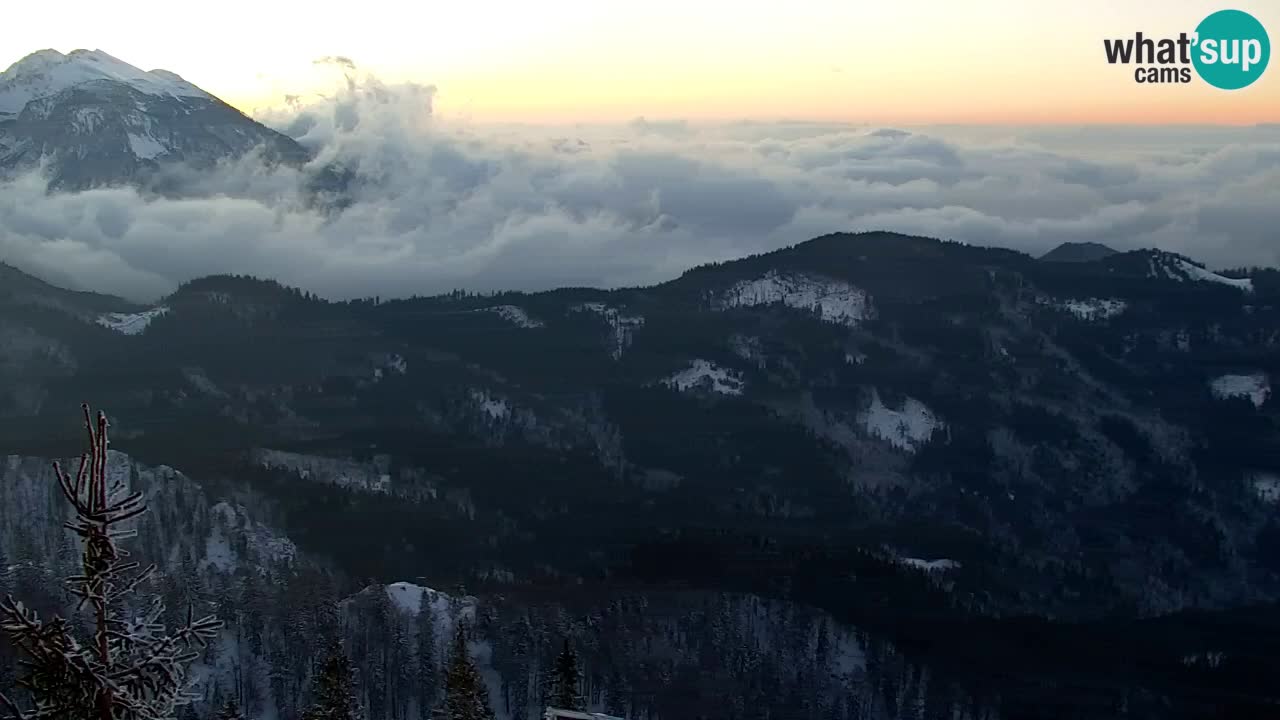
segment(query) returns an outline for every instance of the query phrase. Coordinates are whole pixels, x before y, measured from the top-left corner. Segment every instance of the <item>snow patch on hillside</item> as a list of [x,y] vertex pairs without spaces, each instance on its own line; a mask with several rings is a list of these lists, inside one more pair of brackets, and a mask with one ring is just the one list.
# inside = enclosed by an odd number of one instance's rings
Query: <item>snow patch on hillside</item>
[[497,314],[503,319],[518,327],[523,328],[532,329],[544,327],[545,323],[530,316],[524,309],[514,305],[502,305],[482,309],[477,312],[491,312]]
[[1273,503],[1280,502],[1280,476],[1268,473],[1258,473],[1253,476],[1252,480],[1254,490],[1260,499],[1264,501]]
[[169,308],[161,306],[138,313],[109,313],[99,316],[96,321],[98,324],[125,335],[136,335],[144,332],[154,319],[167,313]]
[[1181,271],[1191,280],[1213,282],[1228,285],[1244,291],[1253,291],[1252,280],[1246,278],[1240,279],[1223,276],[1180,259],[1178,264]]
[[380,380],[388,374],[403,375],[407,374],[407,362],[402,355],[392,353],[388,355],[383,359],[380,367],[374,367],[373,376],[375,381]]
[[899,558],[899,562],[904,565],[930,573],[937,572],[943,572],[961,568],[961,563],[950,559],[943,559],[927,560],[916,558]]
[[302,478],[341,487],[383,493],[390,492],[389,459],[383,458],[367,463],[350,460],[267,449],[260,449],[254,452],[254,459],[262,467],[287,470],[298,473]]
[[895,447],[904,451],[913,452],[922,444],[927,441],[935,430],[945,428],[945,423],[939,418],[923,403],[913,398],[907,397],[901,409],[888,408],[882,401],[878,393],[873,390],[871,406],[858,417],[868,433],[888,442]]
[[1268,375],[1260,372],[1246,374],[1231,374],[1223,375],[1213,379],[1210,383],[1210,388],[1214,398],[1223,399],[1234,397],[1248,397],[1255,407],[1261,407],[1267,400],[1271,392]]
[[431,588],[407,582],[396,582],[386,586],[386,592],[393,605],[403,612],[412,616],[416,616],[422,606],[422,599],[426,595],[428,606],[439,615],[448,615],[451,601],[450,597]]
[[731,395],[741,395],[745,386],[744,382],[736,371],[720,367],[706,360],[696,358],[690,366],[664,379],[662,383],[681,391],[686,391],[697,388],[705,388],[720,394]]
[[723,293],[716,304],[719,309],[779,304],[815,313],[825,322],[853,326],[873,316],[870,299],[866,292],[845,282],[799,274],[784,274],[771,270],[758,279],[737,282]]
[[149,135],[141,135],[130,133],[128,139],[131,152],[139,159],[153,159],[169,152],[168,148],[153,137]]
[[480,390],[471,390],[471,397],[481,412],[492,420],[503,421],[511,417],[511,406],[503,399],[492,395],[486,391]]
[[581,303],[569,309],[574,312],[588,312],[598,315],[604,319],[611,329],[611,344],[610,354],[615,360],[620,359],[625,349],[632,344],[635,331],[645,324],[645,319],[641,316],[632,316],[624,315],[620,309],[598,302]]
[[1052,303],[1055,308],[1068,312],[1082,320],[1090,321],[1103,320],[1119,315],[1127,309],[1127,303],[1120,299],[1090,298],[1083,299],[1070,299],[1060,302]]
[[1215,273],[1172,253],[1157,253],[1149,260],[1149,277],[1164,278],[1180,281],[1203,282],[1210,282],[1222,284],[1234,287],[1245,292],[1251,292],[1253,288],[1252,280],[1245,278],[1229,278]]
[[228,539],[220,530],[214,529],[206,539],[205,562],[208,566],[212,566],[223,572],[231,573],[237,568],[238,564]]

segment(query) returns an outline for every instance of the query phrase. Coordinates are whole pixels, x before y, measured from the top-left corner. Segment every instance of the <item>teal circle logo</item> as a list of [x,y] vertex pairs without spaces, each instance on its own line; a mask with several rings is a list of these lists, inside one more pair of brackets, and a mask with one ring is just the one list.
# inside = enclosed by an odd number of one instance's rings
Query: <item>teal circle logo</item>
[[1200,77],[1212,86],[1226,90],[1241,89],[1254,83],[1266,69],[1270,54],[1269,38],[1263,25],[1250,14],[1239,10],[1222,10],[1209,15],[1197,26],[1193,64]]

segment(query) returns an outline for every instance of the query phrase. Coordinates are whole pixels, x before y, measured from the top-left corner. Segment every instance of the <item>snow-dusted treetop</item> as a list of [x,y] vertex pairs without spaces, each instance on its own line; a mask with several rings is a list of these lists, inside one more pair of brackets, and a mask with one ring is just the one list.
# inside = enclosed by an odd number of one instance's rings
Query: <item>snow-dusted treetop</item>
[[211,96],[174,73],[164,70],[143,71],[100,50],[75,50],[67,54],[50,49],[35,52],[16,62],[0,75],[0,115],[20,113],[29,101],[57,94],[73,87],[97,81],[110,81],[125,84],[142,93],[149,95],[211,99]]

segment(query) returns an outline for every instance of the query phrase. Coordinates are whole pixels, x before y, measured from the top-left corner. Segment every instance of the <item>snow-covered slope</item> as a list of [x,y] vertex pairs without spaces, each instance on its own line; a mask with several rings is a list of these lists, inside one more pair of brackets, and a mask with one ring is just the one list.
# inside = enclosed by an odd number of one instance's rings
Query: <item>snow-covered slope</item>
[[[139,536],[128,542],[128,548],[143,559],[157,562],[163,572],[186,562],[227,571],[243,565],[262,569],[295,559],[296,549],[291,541],[251,517],[245,508],[225,501],[209,505],[200,486],[172,467],[141,465],[126,454],[112,450],[108,457],[108,479],[145,494],[150,510],[138,524]],[[8,455],[0,466],[0,548],[5,548],[12,559],[55,564],[61,562],[60,554],[72,537],[61,524],[71,510],[61,496],[48,459]],[[64,466],[74,469],[77,461],[63,460]],[[69,568],[49,567],[55,573]]]
[[276,563],[290,563],[297,557],[297,549],[293,542],[264,524],[250,518],[245,508],[223,501],[212,506],[209,510],[212,519],[209,535],[205,539],[205,552],[201,567],[215,567],[220,571],[230,573],[241,569],[241,564],[251,560],[241,555],[236,549],[237,545],[244,544],[255,549],[255,556]]
[[1269,398],[1271,391],[1268,374],[1260,372],[1245,374],[1230,374],[1219,376],[1210,381],[1210,389],[1215,398],[1222,399],[1237,397],[1247,397],[1257,407],[1261,407]]
[[479,310],[478,312],[491,312],[496,314],[508,322],[518,327],[528,329],[539,328],[545,326],[543,322],[532,317],[521,307],[513,305],[501,305]]
[[75,50],[65,55],[55,50],[45,49],[31,54],[16,62],[0,75],[0,118],[19,115],[30,101],[55,95],[73,87],[104,81],[125,84],[146,95],[164,97],[213,99],[210,95],[175,74],[165,70],[143,71],[100,50]]
[[901,409],[894,409],[886,406],[882,401],[878,392],[873,391],[871,405],[860,417],[864,428],[870,434],[888,442],[895,447],[905,451],[912,452],[929,439],[934,431],[946,427],[944,423],[923,403],[913,398],[906,398]]
[[97,319],[97,323],[114,331],[127,335],[136,335],[145,331],[154,319],[168,312],[168,308],[161,306],[138,313],[108,313],[101,316]]
[[1162,251],[1153,251],[1149,259],[1148,277],[1162,278],[1188,282],[1213,282],[1233,287],[1248,292],[1253,290],[1252,280],[1246,279],[1229,278],[1210,271],[1180,255]]
[[688,367],[673,374],[661,382],[682,392],[698,388],[706,388],[716,393],[728,395],[742,395],[745,383],[736,371],[720,367],[709,361],[696,358]]
[[432,588],[404,581],[383,585],[372,585],[347,600],[347,605],[382,602],[373,595],[380,590],[384,593],[391,606],[406,625],[423,610],[432,613],[435,624],[435,636],[441,648],[445,647],[452,636],[458,621],[470,621],[474,619],[478,599],[472,596],[455,597]]
[[827,322],[853,326],[873,315],[870,300],[866,292],[845,282],[799,274],[786,274],[770,271],[757,279],[740,281],[729,288],[716,300],[715,306],[721,309],[779,304],[812,312]]

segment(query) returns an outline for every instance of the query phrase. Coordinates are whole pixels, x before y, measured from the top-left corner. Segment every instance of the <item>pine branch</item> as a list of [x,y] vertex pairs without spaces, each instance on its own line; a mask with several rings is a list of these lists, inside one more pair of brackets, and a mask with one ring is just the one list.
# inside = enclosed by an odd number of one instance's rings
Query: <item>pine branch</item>
[[93,613],[92,642],[79,642],[70,623],[57,616],[45,621],[12,597],[0,602],[0,629],[7,633],[24,658],[20,663],[25,671],[17,683],[31,695],[32,709],[22,710],[11,698],[3,697],[3,706],[13,717],[0,720],[85,719],[110,720],[156,720],[172,717],[174,708],[196,698],[188,690],[186,667],[217,633],[222,624],[213,615],[195,621],[189,608],[186,624],[169,634],[159,620],[164,606],[157,599],[144,617],[127,623],[119,617],[120,601],[132,594],[155,572],[154,564],[139,572],[140,563],[126,560],[129,554],[118,547],[115,541],[136,536],[136,530],[119,526],[146,513],[145,496],[107,478],[108,447],[107,418],[100,411],[94,421],[87,405],[82,407],[90,449],[82,455],[74,480],[57,462],[53,466],[61,494],[74,510],[74,518],[63,525],[83,542],[82,571],[65,580],[80,609],[88,605]]

